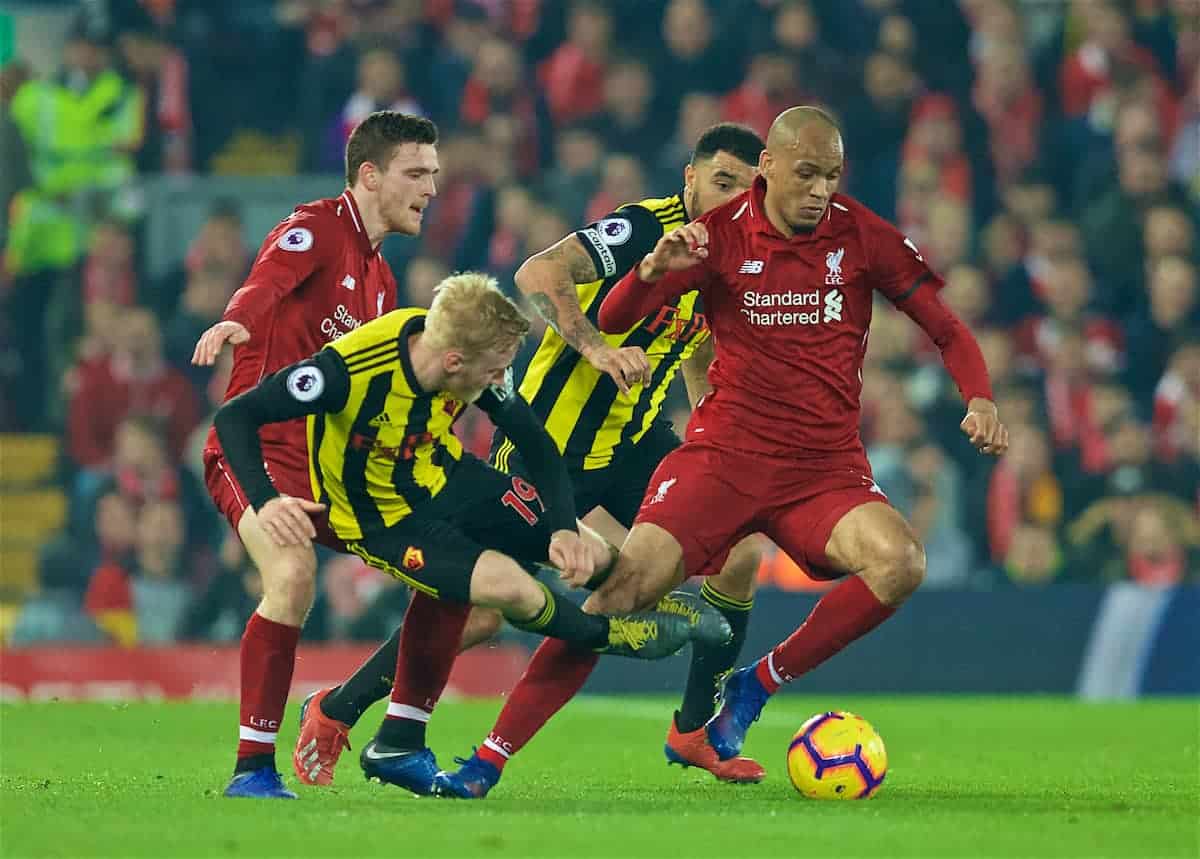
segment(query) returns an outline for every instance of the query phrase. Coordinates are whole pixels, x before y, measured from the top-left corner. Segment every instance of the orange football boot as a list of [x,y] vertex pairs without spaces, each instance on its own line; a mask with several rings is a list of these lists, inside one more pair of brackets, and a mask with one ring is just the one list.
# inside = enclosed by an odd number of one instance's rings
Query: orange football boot
[[327,687],[312,694],[302,704],[300,729],[293,756],[294,771],[302,783],[309,785],[330,785],[333,781],[333,771],[343,749],[351,749],[348,734],[350,727],[344,723],[326,716],[321,710],[320,703],[333,689]]
[[696,767],[709,771],[719,780],[734,783],[759,783],[765,778],[765,770],[758,762],[748,757],[740,756],[721,761],[710,743],[704,725],[688,733],[679,732],[674,717],[663,748],[669,764],[678,764],[685,768]]

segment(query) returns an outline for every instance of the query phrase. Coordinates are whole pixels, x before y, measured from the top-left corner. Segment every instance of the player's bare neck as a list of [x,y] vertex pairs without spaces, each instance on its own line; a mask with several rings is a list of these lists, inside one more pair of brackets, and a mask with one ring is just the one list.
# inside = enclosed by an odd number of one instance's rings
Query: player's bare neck
[[353,198],[363,222],[363,226],[366,231],[372,248],[377,250],[388,233],[385,221],[374,197],[357,187],[350,187],[349,192]]
[[407,346],[412,369],[417,381],[425,391],[434,391],[441,390],[444,386],[445,378],[442,366],[442,354],[431,349],[424,339],[421,333],[411,335],[408,339]]
[[772,203],[771,199],[768,195],[764,200],[764,208],[768,220],[780,234],[790,239],[799,231],[789,223]]

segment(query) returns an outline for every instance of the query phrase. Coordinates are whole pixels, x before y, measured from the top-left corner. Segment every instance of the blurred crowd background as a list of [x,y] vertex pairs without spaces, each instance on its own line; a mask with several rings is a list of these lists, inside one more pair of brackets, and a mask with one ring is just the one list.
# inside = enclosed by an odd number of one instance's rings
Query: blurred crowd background
[[[437,281],[453,269],[487,269],[507,287],[523,258],[623,203],[677,192],[693,140],[715,121],[741,121],[764,133],[778,111],[801,102],[825,105],[843,123],[848,164],[843,189],[899,225],[946,278],[945,299],[972,327],[984,350],[1013,447],[999,464],[974,455],[957,428],[964,411],[931,343],[886,302],[877,307],[864,381],[864,435],[877,479],[928,548],[928,588],[1031,588],[1061,581],[1167,586],[1200,577],[1200,237],[1200,0],[283,0],[89,0],[0,4],[0,302],[0,510],[0,629],[13,645],[55,640],[132,643],[236,639],[255,604],[260,583],[202,488],[199,444],[225,388],[230,356],[214,371],[189,366],[193,345],[239,285],[268,226],[246,217],[256,188],[283,188],[290,204],[339,193],[343,143],[353,125],[381,107],[431,116],[442,130],[440,190],[419,240],[390,239],[384,248],[402,286],[401,304],[427,304]],[[405,592],[352,558],[327,557],[306,638],[383,639],[405,606]],[[175,215],[148,204],[150,187],[206,201],[197,226],[162,244]],[[769,552],[760,574],[765,587],[816,588],[786,557]],[[469,448],[485,455],[491,430],[480,416],[458,426]],[[680,429],[688,412],[681,392],[669,408]]]

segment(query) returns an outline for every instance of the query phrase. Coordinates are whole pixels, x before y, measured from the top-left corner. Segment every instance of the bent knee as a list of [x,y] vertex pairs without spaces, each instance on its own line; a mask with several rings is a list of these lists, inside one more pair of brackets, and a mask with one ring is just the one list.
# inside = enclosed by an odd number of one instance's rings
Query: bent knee
[[464,635],[464,640],[482,641],[489,639],[498,634],[504,624],[504,619],[500,611],[476,606],[471,609]]
[[926,567],[926,555],[922,545],[915,537],[898,535],[889,539],[881,541],[874,547],[874,566],[885,576],[889,603],[900,603],[918,589],[924,579]]

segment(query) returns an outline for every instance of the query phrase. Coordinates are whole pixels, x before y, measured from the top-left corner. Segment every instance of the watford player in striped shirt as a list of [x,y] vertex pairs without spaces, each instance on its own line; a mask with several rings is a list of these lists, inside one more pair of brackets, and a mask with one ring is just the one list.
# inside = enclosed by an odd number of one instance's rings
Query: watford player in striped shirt
[[[661,412],[670,383],[682,373],[693,407],[710,390],[705,376],[713,352],[706,316],[697,293],[680,296],[623,334],[601,334],[595,325],[601,303],[621,276],[653,249],[661,237],[749,189],[764,142],[746,126],[719,123],[699,138],[680,193],[627,205],[572,234],[526,261],[515,276],[516,284],[548,322],[548,327],[519,387],[567,462],[581,519],[615,545],[622,544],[660,460],[681,443]],[[294,761],[296,774],[308,784],[328,784],[350,729],[369,705],[384,697],[405,702],[413,721],[427,722],[434,702],[427,693],[433,684],[426,676],[397,676],[398,689],[388,685],[398,650],[440,651],[451,662],[458,641],[441,642],[451,625],[409,613],[402,628],[343,685],[316,693],[305,705]],[[704,768],[726,781],[760,781],[764,770],[747,757],[721,761],[706,740],[703,724],[712,716],[718,679],[734,665],[745,638],[759,557],[752,538],[735,547],[717,575],[705,580],[701,598],[727,619],[735,635],[726,645],[693,644],[691,668],[682,704],[668,731],[666,751],[668,761]],[[506,746],[533,735],[542,723],[529,723],[521,707],[506,706],[483,752],[504,756]],[[581,672],[590,672],[596,655],[547,639],[534,656],[526,675],[530,677],[568,652]],[[528,479],[532,469],[503,430],[496,431],[491,460],[498,469]],[[475,609],[469,629],[487,631],[488,625]],[[422,668],[436,678],[440,669],[427,659]],[[464,639],[464,649],[478,642]],[[493,614],[493,630],[501,620]]]

